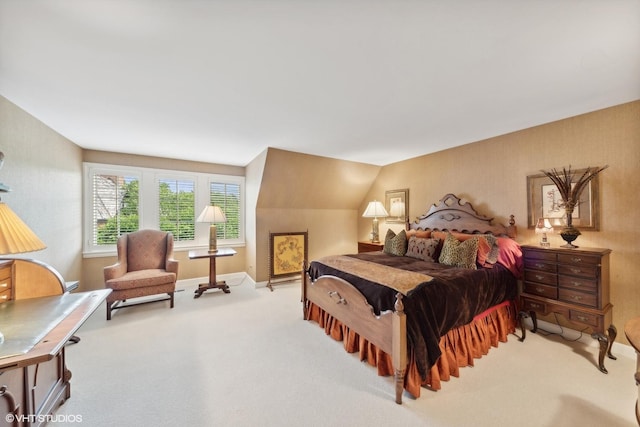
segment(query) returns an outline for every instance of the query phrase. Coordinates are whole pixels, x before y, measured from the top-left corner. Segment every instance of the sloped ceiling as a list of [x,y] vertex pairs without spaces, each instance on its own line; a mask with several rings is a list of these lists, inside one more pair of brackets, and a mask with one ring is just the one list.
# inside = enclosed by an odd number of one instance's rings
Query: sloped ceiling
[[640,99],[640,0],[460,0],[456,1],[364,0],[221,0],[217,1],[173,0],[0,0],[0,94],[78,145],[89,149],[245,166],[268,147],[378,165],[390,163],[603,108]]

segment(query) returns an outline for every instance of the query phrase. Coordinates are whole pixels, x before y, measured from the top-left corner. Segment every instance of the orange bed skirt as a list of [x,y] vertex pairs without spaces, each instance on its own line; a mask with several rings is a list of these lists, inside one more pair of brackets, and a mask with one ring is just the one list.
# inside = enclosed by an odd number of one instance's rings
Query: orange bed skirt
[[[476,316],[469,324],[453,329],[441,338],[439,344],[442,355],[428,373],[427,378],[423,381],[418,371],[411,348],[408,352],[408,364],[404,386],[405,390],[415,397],[419,397],[422,385],[432,390],[440,390],[442,381],[448,381],[451,376],[459,377],[459,367],[474,366],[474,359],[478,359],[487,354],[491,347],[497,347],[500,342],[506,342],[509,334],[515,332],[517,320],[517,310],[514,301],[505,301]],[[346,351],[350,353],[359,352],[360,360],[365,360],[371,365],[377,367],[378,375],[384,376],[395,375],[391,357],[354,332],[313,303],[309,304],[309,319],[315,321],[335,340],[342,341]]]

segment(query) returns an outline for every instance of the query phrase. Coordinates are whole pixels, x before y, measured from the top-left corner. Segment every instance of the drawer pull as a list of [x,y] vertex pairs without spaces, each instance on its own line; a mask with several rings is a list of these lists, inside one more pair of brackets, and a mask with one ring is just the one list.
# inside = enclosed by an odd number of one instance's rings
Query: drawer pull
[[538,268],[544,268],[545,266],[544,264],[538,263],[534,265]]
[[573,268],[571,269],[572,273],[577,274],[581,273],[582,271],[582,269],[577,268]]
[[571,259],[572,261],[573,262],[579,263],[582,262],[582,259],[578,257],[574,257]]
[[578,287],[582,286],[582,283],[578,282],[575,282],[575,281],[571,283],[574,287]]
[[584,298],[582,296],[574,295],[570,297],[572,298],[572,299],[576,301],[580,301]]
[[2,283],[0,283],[0,288],[8,288],[8,283],[6,282]]
[[537,292],[544,293],[545,290],[543,289],[545,288],[537,287],[536,290]]
[[543,280],[545,276],[539,275],[534,276],[537,278],[535,279],[542,280]]
[[530,303],[530,306],[533,308],[539,309],[543,307],[539,304],[534,303]]
[[589,320],[590,319],[584,316],[579,315],[577,316],[576,316],[578,320],[585,322],[588,322]]
[[6,300],[8,299],[8,295],[2,295],[4,296],[0,296],[0,300]]

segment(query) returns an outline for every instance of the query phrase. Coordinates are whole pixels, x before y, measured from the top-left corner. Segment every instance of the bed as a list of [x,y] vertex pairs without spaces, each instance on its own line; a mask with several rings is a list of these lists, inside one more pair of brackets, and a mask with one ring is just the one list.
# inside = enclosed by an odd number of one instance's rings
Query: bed
[[518,320],[516,304],[517,282],[522,270],[522,259],[519,245],[513,239],[516,234],[515,220],[512,215],[508,226],[492,224],[493,219],[478,214],[470,203],[464,202],[453,194],[447,194],[425,214],[419,217],[398,234],[388,230],[383,251],[323,257],[304,266],[302,282],[303,315],[305,320],[315,321],[333,338],[343,342],[346,352],[360,352],[360,358],[377,367],[378,375],[394,375],[396,403],[401,404],[404,391],[418,398],[422,387],[439,390],[442,382],[459,375],[459,367],[473,365],[473,360],[483,356],[514,332]]

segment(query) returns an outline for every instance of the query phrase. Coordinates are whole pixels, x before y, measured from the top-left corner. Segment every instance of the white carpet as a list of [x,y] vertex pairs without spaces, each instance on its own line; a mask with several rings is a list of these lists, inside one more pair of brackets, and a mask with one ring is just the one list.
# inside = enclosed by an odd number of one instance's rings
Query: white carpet
[[81,417],[82,423],[67,424],[91,426],[354,426],[634,426],[637,391],[634,381],[635,359],[628,353],[618,355],[618,361],[606,360],[607,376],[596,369],[597,344],[572,343],[555,336],[528,333],[525,343],[520,343],[515,336],[476,362],[475,367],[462,368],[460,377],[444,383],[441,391],[434,392],[424,389],[420,398],[414,400],[405,392],[403,405],[395,404],[392,378],[377,377],[375,369],[348,354],[315,323],[303,321],[298,283],[278,284],[273,293],[265,288],[256,289],[250,279],[228,280],[232,292],[208,291],[198,299],[193,298],[194,286],[176,294],[175,309],[169,309],[167,301],[116,311],[111,321],[106,322],[103,305],[79,331],[81,343],[67,346],[67,364],[73,375],[71,397],[58,411],[59,419]]

